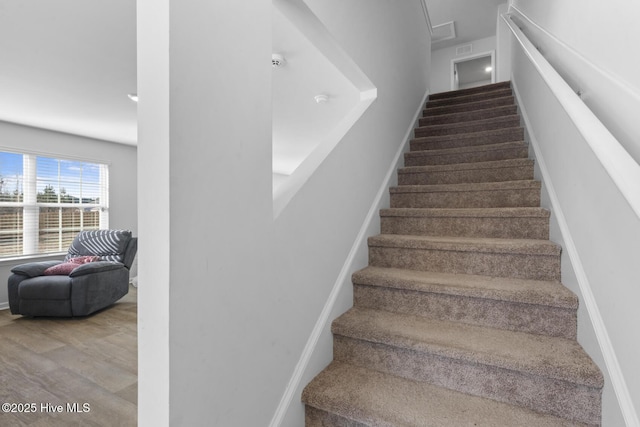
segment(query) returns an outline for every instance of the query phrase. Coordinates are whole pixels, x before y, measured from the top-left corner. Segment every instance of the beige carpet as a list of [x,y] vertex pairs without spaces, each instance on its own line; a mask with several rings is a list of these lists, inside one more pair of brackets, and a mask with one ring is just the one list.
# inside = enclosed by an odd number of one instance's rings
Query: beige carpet
[[369,238],[369,266],[353,275],[354,307],[333,322],[334,361],[306,387],[301,398],[306,406],[306,427],[415,426],[600,426],[603,376],[576,340],[578,298],[560,283],[560,248],[549,240],[549,212],[540,208],[540,183],[534,180],[533,169],[509,82],[470,89],[431,95],[405,158],[405,167],[398,170],[398,186],[390,189],[391,207],[381,211],[381,234]]

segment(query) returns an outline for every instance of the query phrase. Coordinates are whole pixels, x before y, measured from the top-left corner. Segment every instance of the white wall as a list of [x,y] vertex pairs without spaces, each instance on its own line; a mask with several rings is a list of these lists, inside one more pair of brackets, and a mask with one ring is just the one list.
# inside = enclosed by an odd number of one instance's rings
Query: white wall
[[463,45],[472,44],[472,53],[463,55],[456,55],[456,46],[431,51],[431,61],[432,67],[430,75],[430,93],[437,93],[451,90],[451,63],[453,59],[462,59],[468,57],[470,58],[480,53],[486,53],[496,50],[496,36],[489,37],[473,41],[469,43],[464,43]]
[[[637,256],[640,251],[640,220],[623,197],[583,137],[572,123],[565,111],[518,45],[514,44],[511,51],[513,58],[512,77],[533,144],[537,147],[538,178],[545,178],[543,204],[552,210],[551,239],[563,246],[563,283],[578,295],[581,303],[578,314],[578,340],[603,371],[605,378],[602,425],[606,427],[636,426],[640,399],[640,372],[636,363],[640,358],[640,342],[632,325],[640,323],[636,302],[640,300],[640,289],[637,285],[640,272]],[[579,24],[574,10],[542,2],[554,12],[541,14],[540,19],[556,23],[563,22],[575,31],[590,31],[589,23]],[[571,53],[556,51],[553,56],[566,57]],[[525,24],[525,31],[532,35],[539,34]],[[584,8],[598,8],[595,2],[590,2]],[[578,70],[577,79],[589,70]],[[533,38],[534,45],[539,46],[544,42]],[[530,2],[535,11],[538,3]],[[545,170],[547,175],[540,175],[540,170]],[[515,1],[526,6],[530,3]],[[640,109],[640,102],[634,109]]]
[[[137,236],[137,191],[136,168],[136,148],[131,146],[77,136],[4,122],[0,122],[0,150],[32,152],[53,157],[67,157],[84,159],[109,164],[110,207],[109,218],[110,228],[131,229]],[[0,263],[0,283],[6,283],[13,266],[30,261],[27,258],[19,261],[4,261]],[[8,302],[6,287],[0,286],[0,306],[6,306]]]
[[640,103],[640,62],[637,55],[637,43],[640,38],[640,28],[637,24],[637,19],[640,14],[640,2],[631,2],[623,0],[614,0],[605,2],[573,0],[514,0],[513,5],[536,24],[523,20],[525,32],[534,39],[544,55],[576,91],[580,90],[585,104],[593,111],[638,163],[640,163],[640,121],[637,116]]
[[[273,417],[307,341],[375,197],[427,90],[429,39],[420,1],[387,2],[383,0],[313,1],[307,3],[378,88],[378,98],[274,221],[272,210],[271,172],[270,1],[212,2],[157,4],[156,0],[143,0],[138,6],[150,13],[139,21],[139,95],[140,145],[139,150],[141,242],[152,233],[166,234],[153,212],[168,205],[169,243],[141,247],[140,268],[140,364],[140,425],[267,425]],[[330,341],[322,340],[309,367],[308,377],[329,362],[331,355]],[[299,392],[284,416],[288,425],[303,425]],[[159,297],[143,293],[145,278],[157,278],[156,268],[170,276],[152,284]],[[155,187],[154,181],[169,185],[162,202],[145,197]],[[354,269],[367,263],[364,246],[358,252]],[[337,307],[349,305],[349,283]],[[154,69],[166,60],[171,74]],[[164,27],[163,36],[153,37],[158,28]],[[153,23],[152,10],[161,15]],[[145,92],[154,99],[145,103]],[[157,415],[155,408],[168,406]],[[156,90],[166,96],[149,95]]]

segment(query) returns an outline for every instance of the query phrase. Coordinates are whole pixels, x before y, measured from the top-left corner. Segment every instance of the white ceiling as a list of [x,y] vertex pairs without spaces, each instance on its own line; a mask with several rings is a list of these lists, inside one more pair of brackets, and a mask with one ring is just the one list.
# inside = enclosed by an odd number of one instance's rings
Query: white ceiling
[[76,134],[128,144],[135,144],[137,139],[136,106],[126,95],[136,91],[136,0],[28,0],[0,0],[0,94],[0,120]]
[[[136,0],[0,0],[0,114],[1,120],[134,145],[137,139],[136,104],[128,99],[127,94],[136,92]],[[299,158],[307,154],[315,142],[313,135],[323,128],[323,117],[330,121],[344,114],[357,94],[353,87],[326,61],[281,17],[274,15],[274,47],[282,51],[289,60],[289,64],[274,76],[274,91],[298,98],[304,107],[293,109],[278,101],[274,101],[274,113],[291,118],[298,112],[318,119],[308,122],[292,119],[298,125],[285,131],[274,117],[274,133],[283,142],[273,144],[276,156]],[[433,26],[454,20],[457,38],[434,44],[434,49],[462,43],[495,34],[496,8],[503,0],[426,0]],[[305,90],[291,75],[295,70],[310,67],[317,72],[304,73],[315,77]],[[330,95],[330,103],[323,105],[316,104],[312,97],[318,93]],[[288,75],[289,84],[277,80]]]
[[455,26],[456,37],[452,39],[440,41],[432,45],[432,49],[439,49],[466,43],[495,35],[497,22],[497,9],[499,4],[506,3],[506,0],[426,0],[427,8],[432,25],[433,27],[453,21]]

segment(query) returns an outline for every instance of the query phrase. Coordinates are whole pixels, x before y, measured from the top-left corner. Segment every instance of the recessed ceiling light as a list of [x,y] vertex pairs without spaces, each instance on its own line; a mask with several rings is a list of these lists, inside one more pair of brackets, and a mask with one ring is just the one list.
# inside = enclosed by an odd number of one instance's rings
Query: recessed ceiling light
[[489,66],[485,68],[485,72],[489,73],[490,72],[492,71],[492,67],[490,66]]
[[131,100],[137,103],[138,101],[138,95],[134,93],[132,93],[127,95]]
[[323,94],[319,94],[314,97],[316,103],[320,104],[321,103],[325,103],[327,102],[329,98],[327,95]]

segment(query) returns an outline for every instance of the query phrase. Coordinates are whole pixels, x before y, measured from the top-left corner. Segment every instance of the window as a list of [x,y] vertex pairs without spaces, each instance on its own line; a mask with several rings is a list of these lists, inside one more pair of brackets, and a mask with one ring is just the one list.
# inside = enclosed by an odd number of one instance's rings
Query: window
[[0,257],[38,254],[65,251],[79,231],[108,228],[108,170],[107,165],[74,160],[57,159],[27,154],[0,152]]

